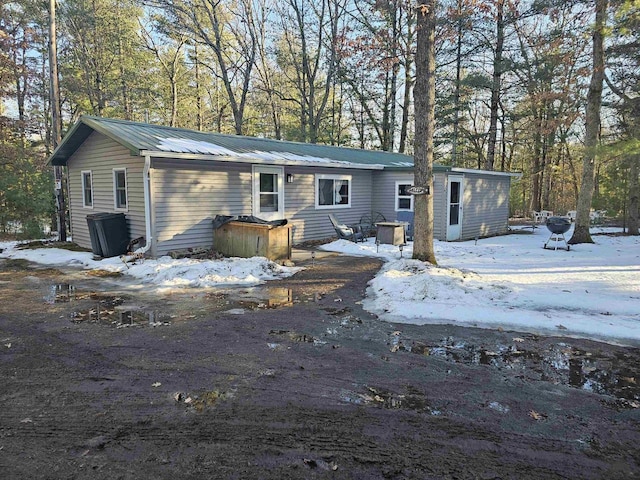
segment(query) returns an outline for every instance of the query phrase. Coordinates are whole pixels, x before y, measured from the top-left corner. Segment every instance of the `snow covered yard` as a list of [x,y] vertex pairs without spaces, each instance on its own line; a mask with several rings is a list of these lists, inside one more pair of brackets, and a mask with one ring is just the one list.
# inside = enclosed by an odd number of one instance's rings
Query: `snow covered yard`
[[285,267],[270,261],[264,257],[244,258],[227,258],[219,260],[174,259],[167,256],[155,260],[149,259],[133,264],[125,264],[118,256],[95,261],[91,252],[73,252],[65,249],[53,248],[19,249],[17,242],[0,242],[0,258],[24,259],[42,264],[77,267],[89,270],[98,270],[125,275],[146,285],[152,285],[160,288],[187,287],[205,288],[232,285],[257,285],[269,280],[288,277],[299,271],[299,267]]
[[[592,229],[595,244],[572,245],[570,250],[547,250],[542,247],[550,235],[546,228],[537,228],[533,234],[516,234],[464,242],[435,242],[437,268],[412,260],[412,244],[405,246],[402,259],[398,247],[380,244],[378,253],[373,239],[357,244],[342,240],[325,245],[321,248],[353,255],[373,255],[385,258],[387,262],[370,285],[363,307],[385,320],[416,324],[445,323],[462,324],[492,328],[504,327],[533,332],[580,336],[614,340],[640,340],[640,237],[597,235],[614,229]],[[572,230],[565,237],[570,238]]]

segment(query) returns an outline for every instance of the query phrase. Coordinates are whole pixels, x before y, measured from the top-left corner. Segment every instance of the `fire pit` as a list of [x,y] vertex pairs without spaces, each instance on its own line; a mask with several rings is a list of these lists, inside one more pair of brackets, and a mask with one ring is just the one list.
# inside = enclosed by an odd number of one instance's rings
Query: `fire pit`
[[558,242],[563,241],[565,245],[566,250],[569,251],[570,247],[565,238],[564,235],[571,227],[571,222],[568,218],[562,217],[549,217],[546,222],[546,227],[552,234],[545,244],[543,248],[548,249],[552,248],[548,246],[550,242],[554,241],[553,249],[557,250],[558,246]]

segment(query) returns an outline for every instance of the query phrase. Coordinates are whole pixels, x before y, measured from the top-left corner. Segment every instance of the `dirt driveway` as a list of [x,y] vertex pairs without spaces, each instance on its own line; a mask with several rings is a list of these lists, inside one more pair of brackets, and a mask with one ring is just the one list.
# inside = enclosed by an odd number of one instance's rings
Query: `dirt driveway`
[[375,259],[327,256],[290,279],[269,283],[268,288],[152,294],[78,272],[41,269],[24,262],[0,260],[0,474],[3,479],[89,479],[192,478],[254,479],[324,478],[359,479],[640,479],[640,350],[590,341],[448,326],[413,326],[384,323],[363,311],[360,304],[368,281],[381,265]]

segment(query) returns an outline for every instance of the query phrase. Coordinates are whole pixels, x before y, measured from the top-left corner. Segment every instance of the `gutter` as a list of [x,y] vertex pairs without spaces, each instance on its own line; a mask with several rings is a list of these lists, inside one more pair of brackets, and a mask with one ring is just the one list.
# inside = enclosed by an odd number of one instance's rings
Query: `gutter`
[[519,179],[524,175],[521,173],[504,172],[494,171],[476,169],[472,169],[453,167],[449,170],[454,173],[468,173],[489,175],[496,176],[505,176],[514,178]]
[[317,161],[300,159],[301,160],[290,160],[282,158],[259,158],[258,154],[252,153],[239,154],[235,156],[207,154],[187,153],[181,153],[165,151],[140,150],[140,155],[160,158],[214,161],[240,163],[286,166],[323,167],[368,170],[382,170],[386,167],[381,164],[365,164],[350,162],[333,161],[322,159]]

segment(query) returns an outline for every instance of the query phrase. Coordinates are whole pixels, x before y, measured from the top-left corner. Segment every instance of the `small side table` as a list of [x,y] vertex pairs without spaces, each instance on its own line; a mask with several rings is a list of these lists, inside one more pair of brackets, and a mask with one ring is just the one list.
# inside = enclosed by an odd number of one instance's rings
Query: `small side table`
[[376,224],[376,245],[378,251],[379,244],[388,244],[398,246],[400,250],[401,258],[403,248],[406,244],[406,236],[405,223],[397,222],[380,222]]

